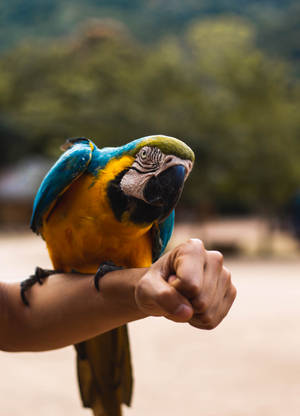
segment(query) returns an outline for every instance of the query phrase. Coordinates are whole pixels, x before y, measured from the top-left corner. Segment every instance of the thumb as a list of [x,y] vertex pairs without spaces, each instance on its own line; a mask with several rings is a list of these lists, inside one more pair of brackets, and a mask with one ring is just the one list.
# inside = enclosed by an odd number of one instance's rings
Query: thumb
[[165,280],[157,270],[149,270],[143,277],[139,283],[136,294],[136,298],[138,305],[143,311],[150,315],[156,315],[164,316],[168,319],[178,322],[188,322],[191,318],[193,314],[193,308],[189,301],[176,290],[170,283]]

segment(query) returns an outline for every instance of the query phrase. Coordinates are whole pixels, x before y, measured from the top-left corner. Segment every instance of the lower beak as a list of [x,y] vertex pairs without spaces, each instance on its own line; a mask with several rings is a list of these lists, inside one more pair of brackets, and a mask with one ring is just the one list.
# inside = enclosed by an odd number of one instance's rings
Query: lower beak
[[168,168],[156,176],[151,177],[145,187],[143,194],[145,201],[151,205],[163,207],[163,217],[168,216],[170,212],[174,209],[181,195],[186,175],[186,168],[182,165],[179,164]]

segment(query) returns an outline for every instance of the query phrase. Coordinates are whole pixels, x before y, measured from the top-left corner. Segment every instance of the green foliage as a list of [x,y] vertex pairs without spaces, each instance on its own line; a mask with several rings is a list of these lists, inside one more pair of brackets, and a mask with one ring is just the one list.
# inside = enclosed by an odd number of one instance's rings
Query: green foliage
[[17,148],[20,153],[35,152],[58,157],[58,149],[66,137],[83,136],[94,138],[99,146],[118,145],[142,136],[158,133],[171,135],[185,140],[196,151],[196,166],[184,195],[186,203],[191,203],[200,210],[206,205],[224,209],[229,205],[275,213],[295,191],[300,182],[300,130],[298,113],[300,94],[298,84],[290,78],[288,67],[278,60],[271,60],[255,45],[255,28],[241,19],[230,17],[193,22],[181,38],[168,36],[150,48],[136,42],[125,28],[116,25],[99,23],[86,28],[85,32],[78,32],[76,36],[49,43],[27,43],[4,55],[0,61],[0,114],[11,134],[11,126],[18,130]]
[[11,0],[0,2],[0,51],[9,48],[19,43],[24,39],[36,37],[43,38],[72,34],[76,27],[87,19],[94,18],[103,19],[112,18],[122,22],[129,27],[136,37],[146,42],[158,41],[162,36],[184,33],[189,24],[197,19],[225,15],[231,15],[242,16],[256,26],[259,45],[275,55],[290,59],[295,62],[299,71],[299,13],[300,9],[298,0],[201,0],[187,0],[183,1],[175,0],[158,0],[152,1],[144,0]]

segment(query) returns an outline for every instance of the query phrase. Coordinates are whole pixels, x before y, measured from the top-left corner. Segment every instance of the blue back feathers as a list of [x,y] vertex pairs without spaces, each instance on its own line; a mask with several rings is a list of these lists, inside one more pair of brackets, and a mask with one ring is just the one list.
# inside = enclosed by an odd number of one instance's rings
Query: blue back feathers
[[92,149],[89,142],[78,142],[62,155],[46,175],[38,191],[34,201],[30,226],[33,231],[39,234],[44,214],[48,211],[50,207],[57,199],[72,183],[76,179],[87,169],[92,157]]

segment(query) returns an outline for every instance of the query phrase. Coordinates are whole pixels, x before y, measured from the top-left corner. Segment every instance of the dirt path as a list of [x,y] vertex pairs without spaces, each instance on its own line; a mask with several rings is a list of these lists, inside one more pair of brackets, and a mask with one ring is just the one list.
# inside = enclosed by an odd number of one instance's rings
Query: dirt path
[[[180,416],[184,415],[225,416],[300,416],[300,261],[271,261],[229,260],[228,264],[233,274],[233,279],[238,289],[238,296],[234,306],[226,320],[214,332],[199,331],[187,325],[176,324],[157,318],[150,318],[130,325],[136,381],[133,408],[125,411],[125,416]],[[88,416],[90,412],[81,408],[76,387],[73,349],[69,347],[58,351],[31,354],[27,353],[17,354],[0,353],[0,416],[17,416],[21,415],[40,416]],[[30,234],[20,236],[0,236],[0,279],[18,280],[30,273],[36,264],[43,266],[49,265],[43,242]]]

